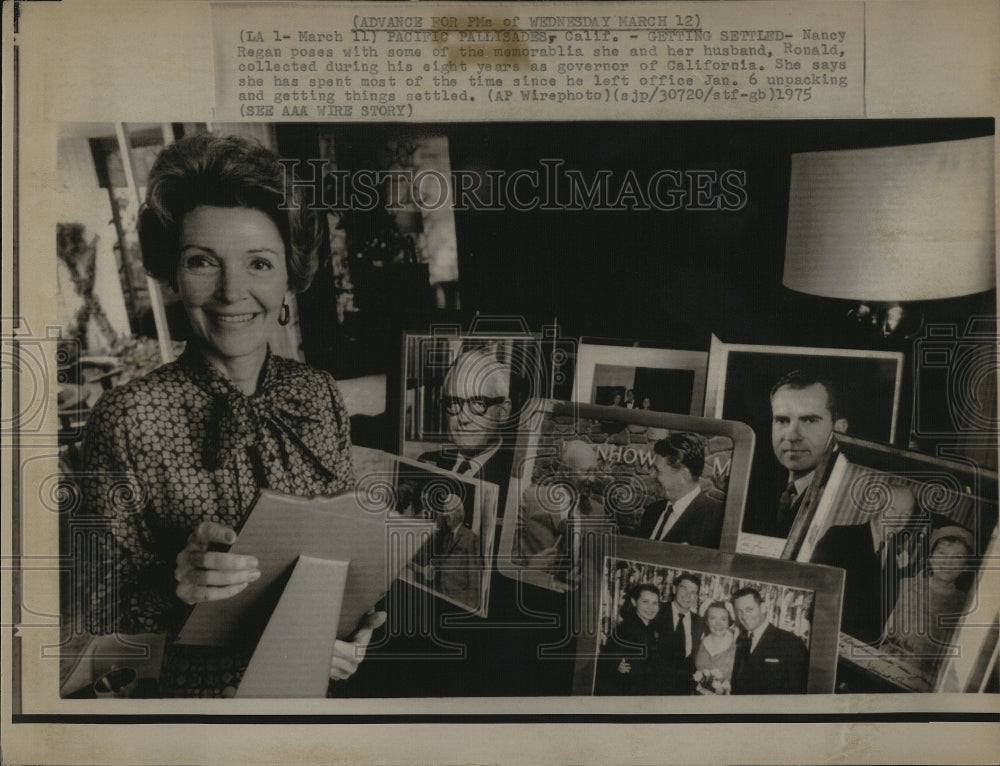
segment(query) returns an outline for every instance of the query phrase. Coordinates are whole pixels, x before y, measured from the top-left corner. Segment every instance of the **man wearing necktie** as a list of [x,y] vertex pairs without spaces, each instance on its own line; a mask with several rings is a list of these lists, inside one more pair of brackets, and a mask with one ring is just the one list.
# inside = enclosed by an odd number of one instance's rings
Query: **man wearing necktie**
[[418,459],[464,476],[497,484],[500,490],[498,498],[498,517],[503,514],[512,461],[510,446],[504,443],[504,433],[509,423],[511,408],[509,393],[510,369],[490,353],[477,349],[464,352],[458,356],[446,375],[443,386],[442,407],[447,419],[447,427],[452,443],[437,450],[421,454]]
[[787,538],[799,509],[804,504],[818,464],[826,451],[832,447],[832,432],[846,432],[849,422],[839,413],[839,399],[835,385],[829,378],[809,372],[796,370],[784,375],[771,389],[772,429],[772,446],[777,460],[788,473],[785,485],[771,514],[758,515],[754,528],[746,530],[775,537]]
[[724,514],[724,503],[704,493],[700,480],[705,465],[704,446],[701,437],[693,433],[676,432],[654,444],[653,450],[656,455],[653,465],[657,480],[666,498],[653,503],[644,511],[639,527],[639,536],[653,540],[688,544],[717,549],[720,543]]
[[732,598],[734,609],[743,631],[738,638],[732,678],[732,694],[798,694],[806,692],[808,675],[808,652],[804,642],[795,635],[768,622],[763,598],[758,590],[752,587],[745,587],[735,592]]
[[917,509],[916,498],[911,488],[903,485],[886,485],[883,475],[873,474],[862,479],[870,483],[870,487],[858,487],[858,495],[864,497],[885,494],[888,498],[888,508],[881,512],[872,513],[870,521],[860,524],[831,526],[819,540],[810,559],[812,563],[824,564],[844,569],[846,574],[840,630],[866,643],[874,644],[881,638],[886,619],[894,607],[901,578],[912,573],[917,563],[920,538],[926,528],[914,514]]
[[482,558],[477,534],[465,525],[465,510],[461,498],[454,494],[447,494],[439,508],[434,509],[436,517],[436,530],[431,542],[433,587],[443,594],[470,608],[478,608],[480,600],[480,582],[482,571]]
[[676,576],[671,587],[673,597],[666,609],[662,609],[658,617],[660,621],[659,665],[662,675],[658,685],[660,694],[671,695],[688,695],[693,690],[694,658],[702,633],[702,621],[697,611],[700,581],[695,575],[684,572]]

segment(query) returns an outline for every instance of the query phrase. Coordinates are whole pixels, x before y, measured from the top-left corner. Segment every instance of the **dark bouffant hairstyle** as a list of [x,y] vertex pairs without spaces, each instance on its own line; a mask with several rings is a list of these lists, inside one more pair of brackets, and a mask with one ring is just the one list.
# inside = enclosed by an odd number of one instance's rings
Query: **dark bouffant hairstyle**
[[161,151],[150,172],[145,203],[140,210],[138,226],[144,266],[151,276],[176,288],[180,233],[184,216],[198,206],[239,207],[260,210],[275,224],[284,242],[289,288],[296,292],[307,290],[318,267],[318,251],[325,233],[323,212],[305,207],[295,192],[291,171],[287,172],[274,153],[254,141],[234,136],[222,137],[207,133],[200,133],[177,141]]

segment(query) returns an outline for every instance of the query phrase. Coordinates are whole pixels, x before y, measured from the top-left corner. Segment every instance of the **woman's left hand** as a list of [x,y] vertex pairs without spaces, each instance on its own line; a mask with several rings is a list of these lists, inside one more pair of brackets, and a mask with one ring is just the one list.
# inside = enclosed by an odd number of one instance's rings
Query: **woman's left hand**
[[379,611],[368,615],[363,626],[356,632],[352,642],[337,640],[330,668],[330,678],[334,680],[345,680],[353,675],[366,654],[366,650],[374,631],[383,625],[387,618],[387,612]]

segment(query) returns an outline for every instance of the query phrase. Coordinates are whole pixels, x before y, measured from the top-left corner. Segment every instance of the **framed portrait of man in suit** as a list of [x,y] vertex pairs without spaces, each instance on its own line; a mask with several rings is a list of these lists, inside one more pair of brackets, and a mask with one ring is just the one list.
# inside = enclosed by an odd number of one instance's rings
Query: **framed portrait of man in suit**
[[[386,514],[389,527],[405,529],[408,525],[432,522],[435,528],[429,539],[410,559],[400,576],[402,580],[427,591],[478,616],[484,617],[488,614],[489,594],[498,489],[495,484],[472,480],[403,458],[391,458],[391,504]],[[366,495],[378,490],[369,485],[363,489]]]
[[753,433],[741,423],[675,414],[539,399],[526,409],[519,428],[519,443],[505,509],[498,558],[498,570],[512,578],[557,591],[575,590],[586,573],[588,551],[612,544],[611,537],[629,537],[735,551],[753,448]]
[[903,353],[885,351],[729,344],[713,336],[708,367],[705,415],[747,423],[757,435],[747,507],[741,527],[739,552],[779,557],[798,513],[814,504],[816,487],[821,480],[835,432],[888,443],[895,442],[900,411]]
[[619,539],[614,554],[603,556],[598,577],[586,595],[591,628],[580,640],[574,691],[578,694],[615,695],[678,695],[691,696],[820,694],[833,692],[843,573],[832,568],[640,540]]
[[798,520],[786,548],[786,558],[841,568],[846,574],[841,627],[841,673],[850,691],[977,691],[985,681],[985,667],[977,666],[976,657],[990,658],[996,651],[996,599],[995,572],[985,565],[995,541],[997,522],[997,474],[964,462],[936,458],[838,434],[836,456],[811,517]]
[[529,400],[534,397],[547,396],[551,382],[551,368],[546,365],[543,337],[529,332],[518,322],[517,333],[491,334],[461,332],[457,327],[428,334],[405,334],[403,338],[399,450],[401,455],[471,479],[494,483],[500,488],[500,513],[510,475],[517,425]]

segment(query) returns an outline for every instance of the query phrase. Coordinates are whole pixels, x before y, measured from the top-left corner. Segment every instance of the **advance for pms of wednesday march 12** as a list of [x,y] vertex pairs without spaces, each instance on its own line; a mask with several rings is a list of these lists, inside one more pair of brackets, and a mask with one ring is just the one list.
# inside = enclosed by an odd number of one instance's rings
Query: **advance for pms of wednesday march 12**
[[[660,17],[618,17],[618,28],[592,28],[612,23],[612,17],[530,17],[534,29],[492,28],[497,26],[516,27],[521,17],[494,20],[473,15],[460,30],[458,17],[356,17],[353,29],[322,31],[240,28],[234,53],[241,115],[273,117],[279,104],[284,117],[412,117],[414,107],[435,102],[592,102],[650,104],[670,102],[810,101],[816,88],[847,89],[854,73],[845,45],[852,33],[844,30],[802,28],[797,32],[768,29],[722,30],[714,32],[699,28],[649,28]],[[683,18],[678,23],[697,24],[699,20]],[[421,28],[427,19],[434,29]]]

